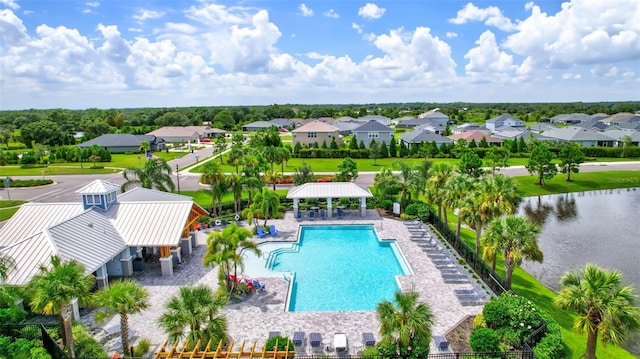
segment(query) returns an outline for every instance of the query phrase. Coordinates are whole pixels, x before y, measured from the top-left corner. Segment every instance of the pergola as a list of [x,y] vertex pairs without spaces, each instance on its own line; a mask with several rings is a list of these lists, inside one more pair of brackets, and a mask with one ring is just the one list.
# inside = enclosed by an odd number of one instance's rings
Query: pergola
[[307,183],[290,189],[287,195],[287,199],[293,199],[293,207],[294,213],[298,213],[300,199],[308,199],[312,198],[317,199],[322,198],[326,198],[327,202],[327,216],[332,217],[332,198],[360,198],[360,213],[363,218],[366,214],[366,198],[373,196],[369,189],[350,182],[327,182],[325,183]]

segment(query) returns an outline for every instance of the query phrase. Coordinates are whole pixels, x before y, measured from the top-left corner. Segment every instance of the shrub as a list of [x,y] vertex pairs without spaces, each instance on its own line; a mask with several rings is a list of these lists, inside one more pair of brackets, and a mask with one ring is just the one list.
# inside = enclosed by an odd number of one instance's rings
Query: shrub
[[381,207],[386,210],[388,211],[392,210],[393,206],[393,201],[388,199],[386,199],[381,202]]
[[483,327],[487,327],[484,317],[482,313],[480,313],[474,317],[473,323],[473,327],[476,328]]
[[469,343],[471,347],[474,352],[498,352],[500,349],[500,339],[498,335],[494,330],[488,328],[480,328],[476,328],[470,335]]
[[150,348],[151,344],[150,340],[145,338],[141,338],[137,343],[134,348],[134,356],[137,357],[144,357],[148,352]]
[[497,298],[492,298],[492,300],[486,304],[483,310],[483,314],[487,327],[495,329],[509,325],[508,309],[506,303],[502,301]]
[[75,342],[75,351],[76,357],[81,358],[100,358],[107,357],[107,353],[99,342],[97,341],[89,334],[84,326],[78,324],[73,326],[73,335]]
[[275,336],[267,340],[266,346],[266,350],[273,350],[274,346],[276,346],[276,341],[277,343],[276,351],[284,351],[287,347],[287,342],[289,342],[289,351],[294,351],[295,349],[292,341],[290,341],[287,337],[279,336]]
[[37,346],[39,347],[32,347],[30,351],[30,358],[33,359],[51,359],[51,357],[47,351],[42,347]]
[[0,324],[18,324],[26,318],[28,313],[24,310],[19,308],[2,308],[0,311]]
[[10,358],[19,359],[30,359],[30,352],[32,348],[38,346],[34,340],[30,340],[22,338],[19,338],[14,341],[8,345],[8,352]]

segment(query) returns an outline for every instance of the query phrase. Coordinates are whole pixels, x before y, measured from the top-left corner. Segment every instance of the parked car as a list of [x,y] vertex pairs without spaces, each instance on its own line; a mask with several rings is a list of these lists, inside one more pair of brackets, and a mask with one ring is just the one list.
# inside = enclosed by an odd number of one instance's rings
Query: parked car
[[204,142],[207,143],[211,142],[211,139],[209,138],[204,138],[200,139],[200,142]]

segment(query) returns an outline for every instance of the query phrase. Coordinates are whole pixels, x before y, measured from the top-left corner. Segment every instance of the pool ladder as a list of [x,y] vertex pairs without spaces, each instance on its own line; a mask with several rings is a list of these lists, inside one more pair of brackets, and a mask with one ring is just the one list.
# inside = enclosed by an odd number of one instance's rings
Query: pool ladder
[[294,253],[299,252],[299,245],[296,243],[292,243],[291,247],[279,248],[274,250],[270,252],[265,263],[265,268],[269,269],[273,269],[274,263],[275,265],[275,260],[279,254],[284,253]]

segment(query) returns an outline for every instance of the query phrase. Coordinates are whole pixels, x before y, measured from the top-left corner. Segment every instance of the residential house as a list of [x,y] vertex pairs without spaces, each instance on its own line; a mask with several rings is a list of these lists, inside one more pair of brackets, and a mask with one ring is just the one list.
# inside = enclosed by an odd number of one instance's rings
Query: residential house
[[561,128],[545,131],[544,135],[562,141],[577,143],[584,147],[600,146],[607,147],[613,146],[616,140],[598,131],[594,131],[575,126],[571,126],[569,127]]
[[413,131],[404,133],[399,136],[400,141],[404,142],[408,147],[418,144],[425,143],[430,143],[435,142],[439,149],[443,144],[448,144],[452,143],[452,140],[439,134],[432,131],[426,130],[415,130]]
[[491,145],[497,145],[501,146],[503,142],[500,138],[492,136],[484,131],[465,131],[465,132],[454,134],[447,137],[455,142],[460,139],[464,139],[467,143],[472,142],[474,139],[477,145],[482,141],[483,137],[487,143]]
[[94,145],[104,148],[110,152],[113,153],[140,152],[141,145],[146,140],[149,144],[151,151],[165,151],[165,139],[150,135],[117,134],[105,134],[77,145],[81,149],[91,147]]
[[427,123],[425,123],[414,127],[414,131],[425,130],[427,130],[433,132],[437,134],[443,135],[446,129],[446,126],[443,126],[437,123],[434,123],[430,121]]
[[640,122],[640,115],[629,113],[618,113],[600,120],[603,123],[609,126],[618,126],[627,123]]
[[529,130],[511,129],[513,130],[507,130],[498,132],[494,134],[495,137],[503,139],[514,140],[519,140],[521,137],[527,140],[533,137],[535,139],[539,141],[558,141],[554,138],[548,137],[536,132]]
[[590,118],[590,116],[582,113],[573,113],[571,114],[561,114],[551,117],[550,120],[551,123],[570,124],[576,124],[581,122]]
[[292,129],[296,127],[296,123],[292,120],[290,119],[280,118],[276,118],[269,121],[267,121],[271,123],[279,129]]
[[437,108],[426,112],[419,115],[418,118],[424,118],[430,120],[443,126],[446,126],[447,123],[449,123],[451,119],[446,115],[440,112],[439,113],[439,108]]
[[402,117],[396,118],[391,120],[391,125],[396,126],[404,121],[414,119],[415,117],[408,116],[404,116]]
[[601,133],[610,137],[614,140],[614,146],[624,146],[624,138],[627,136],[631,139],[631,146],[640,146],[640,131],[636,130],[620,129],[607,129]]
[[371,120],[374,120],[386,126],[390,126],[391,124],[391,119],[385,116],[379,115],[368,115],[366,116],[360,117],[356,120],[363,122],[367,122]]
[[207,126],[166,126],[150,132],[146,135],[151,135],[162,138],[169,143],[195,143],[205,138],[213,138],[219,136],[225,136],[227,131]]
[[256,121],[251,123],[243,125],[242,127],[242,131],[247,132],[257,132],[263,130],[265,130],[271,127],[278,127],[278,126],[268,121]]
[[19,286],[26,285],[38,272],[40,266],[48,266],[52,255],[56,255],[64,261],[75,260],[84,266],[87,275],[94,274],[99,288],[107,286],[111,276],[118,277],[132,276],[134,270],[142,270],[136,263],[143,263],[144,251],[148,254],[158,253],[162,276],[171,276],[175,267],[183,255],[191,254],[196,244],[192,235],[196,228],[198,218],[208,213],[193,201],[191,197],[141,188],[135,188],[117,196],[120,185],[101,180],[95,180],[76,192],[80,198],[80,202],[64,203],[43,203],[33,202],[25,204],[0,228],[0,255],[12,259],[13,264],[4,280],[4,284]]
[[394,129],[379,122],[374,120],[371,120],[365,123],[352,130],[353,138],[359,144],[363,142],[368,149],[372,139],[379,145],[383,142],[385,142],[388,148],[390,142],[394,140]]
[[507,126],[516,128],[520,127],[524,128],[525,124],[525,121],[515,118],[508,114],[502,114],[502,115],[486,120],[485,127],[493,133],[495,133],[499,128]]
[[426,118],[408,118],[398,123],[397,128],[414,128],[418,126],[429,124],[435,126],[439,126],[444,128],[446,125],[443,125],[439,122],[437,122],[425,117]]
[[463,123],[463,124],[456,126],[452,128],[452,134],[457,134],[469,131],[480,131],[485,132],[490,135],[490,131],[484,126],[473,123]]
[[552,129],[558,128],[558,127],[550,123],[546,122],[539,122],[528,127],[529,129],[530,130],[537,133],[541,133],[547,130]]
[[292,131],[292,143],[294,147],[298,142],[302,146],[312,146],[316,141],[320,147],[324,141],[328,147],[334,138],[339,146],[342,145],[342,139],[339,133],[339,128],[335,126],[324,123],[320,121],[314,120]]
[[344,136],[349,135],[352,133],[353,129],[355,129],[359,127],[364,123],[356,120],[352,120],[354,121],[335,121],[332,125],[338,128],[339,129],[339,133]]

